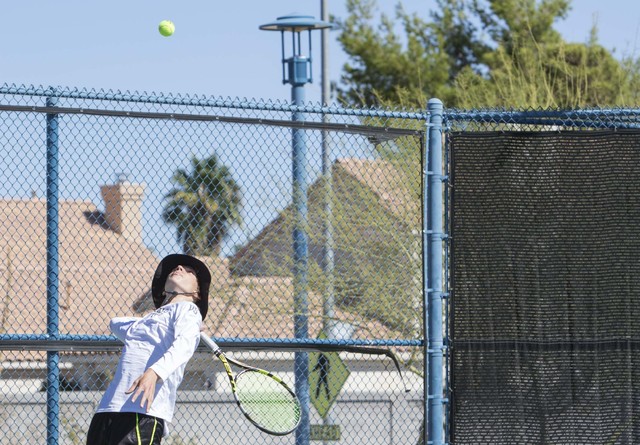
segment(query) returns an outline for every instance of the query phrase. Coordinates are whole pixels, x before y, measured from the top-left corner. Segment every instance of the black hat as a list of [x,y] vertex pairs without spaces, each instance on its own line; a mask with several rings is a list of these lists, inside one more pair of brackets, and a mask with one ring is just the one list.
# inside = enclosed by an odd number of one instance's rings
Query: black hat
[[155,272],[152,282],[152,296],[155,307],[159,308],[164,300],[164,289],[166,280],[169,274],[178,266],[189,266],[195,270],[199,288],[200,299],[196,304],[200,310],[203,321],[208,311],[208,296],[211,279],[211,275],[207,267],[203,262],[192,256],[181,254],[170,254],[161,260]]

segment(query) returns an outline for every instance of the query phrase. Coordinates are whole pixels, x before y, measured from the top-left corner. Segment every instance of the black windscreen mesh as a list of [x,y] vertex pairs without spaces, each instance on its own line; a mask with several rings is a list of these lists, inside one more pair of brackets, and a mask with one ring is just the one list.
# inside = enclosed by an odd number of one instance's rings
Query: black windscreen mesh
[[449,140],[452,179],[451,200],[451,423],[452,444],[640,444],[640,131],[613,131],[453,133]]

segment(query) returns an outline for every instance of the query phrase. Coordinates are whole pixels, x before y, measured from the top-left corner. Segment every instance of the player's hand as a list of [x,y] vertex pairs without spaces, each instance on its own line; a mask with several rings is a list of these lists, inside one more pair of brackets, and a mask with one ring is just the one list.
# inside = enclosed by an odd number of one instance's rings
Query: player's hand
[[125,393],[128,394],[135,393],[130,401],[135,402],[140,395],[141,397],[140,402],[140,406],[144,408],[148,412],[153,402],[155,394],[155,386],[159,377],[150,367],[139,377],[134,381],[132,385]]

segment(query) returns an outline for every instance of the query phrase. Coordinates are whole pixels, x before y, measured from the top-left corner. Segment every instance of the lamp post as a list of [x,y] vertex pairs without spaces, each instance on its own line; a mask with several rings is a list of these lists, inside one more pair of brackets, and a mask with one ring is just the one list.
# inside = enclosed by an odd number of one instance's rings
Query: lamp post
[[[292,196],[294,212],[293,245],[294,322],[294,334],[296,338],[308,338],[308,303],[307,299],[308,265],[307,208],[307,180],[306,169],[307,159],[306,136],[304,130],[297,128],[292,128]],[[300,108],[304,102],[304,84],[312,82],[311,31],[333,27],[329,22],[315,20],[313,16],[301,15],[280,16],[276,21],[259,26],[261,30],[280,31],[281,35],[282,67],[282,84],[290,83],[292,90],[292,104]],[[294,362],[295,389],[302,406],[300,427],[295,431],[296,445],[307,445],[310,440],[309,407],[310,403],[309,390],[309,369],[308,354],[304,352],[296,352]],[[307,31],[308,56],[302,54],[302,34]],[[291,56],[286,55],[285,33],[291,33]],[[304,114],[296,109],[292,114],[292,121],[304,121]]]

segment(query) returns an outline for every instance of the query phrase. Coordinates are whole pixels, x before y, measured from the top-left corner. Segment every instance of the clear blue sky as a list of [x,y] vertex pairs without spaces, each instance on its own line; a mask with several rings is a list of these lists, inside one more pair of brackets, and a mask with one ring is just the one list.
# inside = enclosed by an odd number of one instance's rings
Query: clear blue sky
[[[258,26],[290,13],[300,13],[320,17],[320,0],[192,0],[184,2],[163,0],[115,0],[105,1],[67,0],[56,2],[49,0],[30,0],[19,2],[3,2],[3,35],[0,41],[0,83],[124,90],[143,92],[185,93],[212,96],[289,100],[290,87],[281,83],[279,33],[259,31]],[[609,49],[616,48],[616,54],[640,54],[640,0],[574,0],[570,17],[556,26],[569,41],[585,42],[595,16],[598,24],[601,43]],[[338,80],[345,58],[336,39],[337,33],[332,32],[328,55],[331,80]],[[307,86],[307,99],[312,102],[320,100],[320,55],[319,32],[314,40],[314,84]],[[403,0],[404,8],[427,16],[429,9],[436,3],[432,0]],[[173,19],[177,28],[174,37],[164,38],[157,31],[157,24],[163,19]],[[329,10],[332,14],[345,17],[344,0],[328,0]],[[391,13],[397,0],[378,0],[381,9]]]

